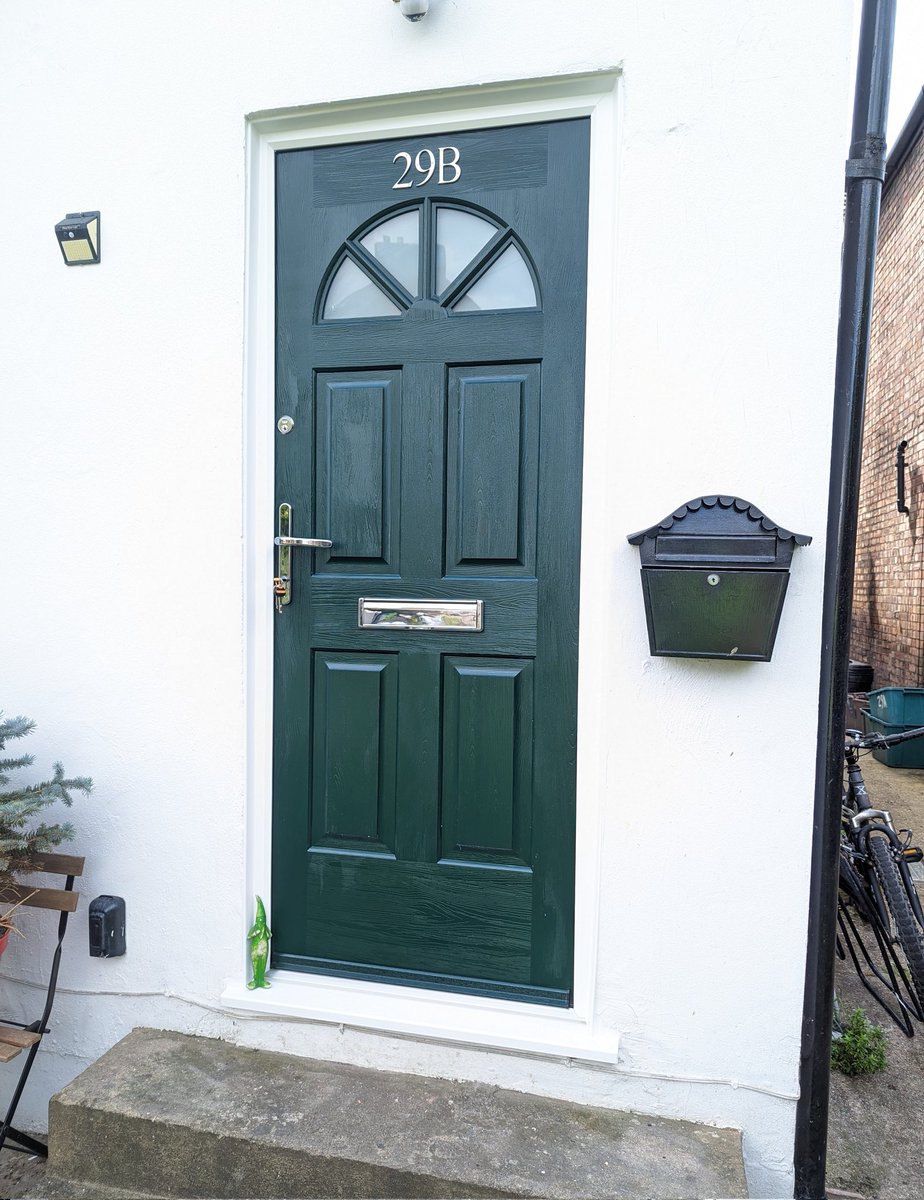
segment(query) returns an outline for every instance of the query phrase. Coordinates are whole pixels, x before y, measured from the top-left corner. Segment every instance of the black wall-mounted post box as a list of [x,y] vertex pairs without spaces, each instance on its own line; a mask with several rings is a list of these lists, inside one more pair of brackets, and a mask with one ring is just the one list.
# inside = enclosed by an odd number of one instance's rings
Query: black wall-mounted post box
[[642,583],[651,655],[705,658],[727,658],[770,661],[783,604],[794,547],[810,544],[812,538],[782,529],[746,500],[737,497],[712,495],[690,501],[650,528],[628,536],[628,541],[640,548]]

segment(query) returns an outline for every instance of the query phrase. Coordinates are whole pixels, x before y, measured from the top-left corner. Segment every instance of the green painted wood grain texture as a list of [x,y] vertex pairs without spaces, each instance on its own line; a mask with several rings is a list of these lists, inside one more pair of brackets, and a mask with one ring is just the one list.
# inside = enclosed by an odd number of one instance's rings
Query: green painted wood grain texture
[[[311,941],[311,953],[317,957],[369,962],[370,926],[388,938],[388,967],[418,969],[424,965],[431,971],[530,983],[532,951],[532,878],[529,872],[502,868],[488,869],[453,863],[399,861],[387,863],[360,855],[333,854],[320,850],[312,853],[304,919],[317,926]],[[327,904],[330,894],[341,898],[336,907]],[[324,922],[315,922],[318,911],[325,912]]]
[[446,503],[446,572],[491,574],[504,567],[520,568],[520,573],[535,571],[540,391],[540,369],[538,363],[506,366],[451,368],[448,373],[447,470]]
[[400,372],[327,372],[317,376],[315,415],[315,536],[326,537],[324,530],[337,529],[337,545],[325,559],[325,570],[367,568],[397,569],[400,474],[398,458],[400,447]]
[[444,661],[443,773],[442,804],[443,856],[475,861],[528,865],[532,783],[531,775],[533,698],[531,660],[445,656]]
[[[453,314],[424,299],[399,318],[318,323],[318,304],[346,238],[408,202],[379,168],[400,146],[396,141],[277,155],[277,409],[296,417],[294,432],[277,440],[277,500],[293,503],[295,536],[331,536],[333,550],[293,554],[293,602],[276,621],[272,961],[285,967],[502,995],[556,1005],[567,1003],[572,980],[577,649],[587,188],[588,122],[577,121],[451,135],[462,154],[464,186],[414,189],[425,232],[432,226],[434,202],[476,203],[519,236],[535,264],[542,295],[541,311]],[[358,628],[357,605],[360,596],[484,600],[484,633]],[[421,279],[434,280],[433,259],[422,263]]]
[[335,846],[340,849],[377,850],[393,856],[395,845],[397,693],[398,664],[396,655],[318,652],[314,659],[311,845]]

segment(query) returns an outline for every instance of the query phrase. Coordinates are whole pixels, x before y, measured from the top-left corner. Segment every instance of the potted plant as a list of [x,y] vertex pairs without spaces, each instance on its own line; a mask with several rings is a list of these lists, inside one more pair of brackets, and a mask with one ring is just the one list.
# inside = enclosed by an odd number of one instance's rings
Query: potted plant
[[7,758],[2,756],[7,741],[26,737],[35,727],[35,722],[23,716],[6,718],[0,712],[0,956],[5,950],[11,931],[16,931],[15,912],[28,897],[23,897],[16,885],[19,874],[32,870],[35,856],[48,852],[73,836],[73,827],[67,822],[50,824],[42,819],[45,808],[59,800],[69,807],[72,802],[71,791],[91,792],[92,780],[86,777],[67,778],[60,762],[54,764],[51,781],[24,785],[12,783],[8,772],[30,767],[35,757],[29,754]]

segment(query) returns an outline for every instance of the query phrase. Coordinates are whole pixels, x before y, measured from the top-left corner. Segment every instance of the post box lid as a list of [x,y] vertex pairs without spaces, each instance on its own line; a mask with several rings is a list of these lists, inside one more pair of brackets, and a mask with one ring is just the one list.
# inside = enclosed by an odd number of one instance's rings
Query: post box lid
[[707,495],[688,502],[648,529],[629,535],[628,543],[640,546],[642,563],[647,566],[700,567],[707,563],[738,565],[752,569],[780,570],[789,567],[794,547],[811,544],[811,536],[792,532],[779,526],[754,505],[738,496]]

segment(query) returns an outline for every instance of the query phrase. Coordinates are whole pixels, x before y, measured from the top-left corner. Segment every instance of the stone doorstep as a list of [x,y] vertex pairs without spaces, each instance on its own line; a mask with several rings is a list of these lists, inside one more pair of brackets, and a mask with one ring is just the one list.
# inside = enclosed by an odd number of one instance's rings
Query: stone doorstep
[[366,1197],[537,1197],[612,1200],[734,1198],[746,1196],[740,1132],[569,1103],[492,1087],[361,1068],[242,1048],[218,1040],[137,1028],[50,1101],[49,1195],[92,1195],[94,1186],[141,1196],[251,1198]]
[[167,1197],[159,1197],[149,1193],[141,1193],[136,1190],[129,1191],[112,1188],[99,1184],[80,1184],[46,1175],[41,1184],[16,1194],[27,1200],[172,1200]]

